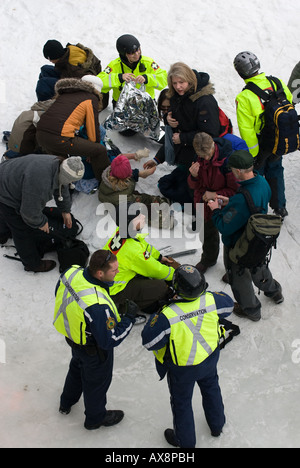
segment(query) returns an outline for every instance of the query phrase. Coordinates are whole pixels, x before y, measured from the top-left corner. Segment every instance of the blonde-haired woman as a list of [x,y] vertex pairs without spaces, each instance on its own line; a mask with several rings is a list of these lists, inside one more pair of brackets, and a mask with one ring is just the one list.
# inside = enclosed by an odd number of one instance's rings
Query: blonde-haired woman
[[[177,165],[176,173],[170,175],[171,181],[165,176],[159,180],[159,187],[164,196],[178,202],[186,202],[187,198],[183,196],[189,190],[186,182],[189,167],[196,157],[193,147],[193,139],[197,132],[205,132],[213,137],[218,137],[221,131],[219,117],[219,109],[218,104],[214,96],[215,91],[208,74],[191,69],[189,66],[181,62],[177,62],[172,65],[168,73],[168,96],[170,100],[170,109],[168,113],[165,137],[165,160],[171,165]],[[176,178],[178,174],[182,190],[178,191],[178,182]],[[184,179],[185,184],[181,185]]]

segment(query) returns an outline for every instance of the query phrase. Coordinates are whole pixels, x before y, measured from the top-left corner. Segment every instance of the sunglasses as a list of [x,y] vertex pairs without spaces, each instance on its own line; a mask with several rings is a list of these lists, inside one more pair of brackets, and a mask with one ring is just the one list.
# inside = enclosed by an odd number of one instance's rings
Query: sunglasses
[[108,263],[111,258],[112,253],[110,252],[112,251],[108,251],[108,253],[106,259],[105,258],[103,265],[102,263],[102,267],[107,263]]

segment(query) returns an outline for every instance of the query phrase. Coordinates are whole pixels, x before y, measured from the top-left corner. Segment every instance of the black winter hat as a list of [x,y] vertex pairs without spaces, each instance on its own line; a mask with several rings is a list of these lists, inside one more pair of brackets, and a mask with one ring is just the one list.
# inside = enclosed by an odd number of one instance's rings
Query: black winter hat
[[65,54],[66,50],[59,41],[55,40],[48,40],[44,46],[43,51],[44,57],[49,60],[55,60],[60,58]]

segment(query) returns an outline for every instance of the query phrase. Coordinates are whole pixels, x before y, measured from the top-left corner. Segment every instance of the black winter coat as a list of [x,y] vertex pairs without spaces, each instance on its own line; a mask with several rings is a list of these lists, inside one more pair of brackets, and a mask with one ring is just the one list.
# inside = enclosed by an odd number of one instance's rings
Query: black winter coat
[[179,126],[172,131],[176,132],[180,131],[180,137],[181,143],[178,145],[174,145],[175,155],[175,165],[183,164],[190,167],[192,161],[196,160],[195,152],[193,148],[193,140],[196,133],[201,132],[207,133],[214,138],[218,137],[220,133],[219,108],[216,100],[213,95],[215,91],[213,86],[209,80],[209,75],[206,73],[201,73],[193,70],[197,78],[198,84],[196,92],[190,91],[181,96],[175,92],[170,101],[170,109],[172,116],[179,122]]

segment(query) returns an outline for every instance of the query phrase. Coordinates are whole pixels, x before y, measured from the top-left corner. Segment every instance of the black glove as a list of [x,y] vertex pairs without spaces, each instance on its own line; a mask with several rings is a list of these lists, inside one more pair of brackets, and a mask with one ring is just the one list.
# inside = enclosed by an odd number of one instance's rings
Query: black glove
[[135,320],[136,317],[140,310],[137,304],[131,300],[126,299],[125,304],[125,311],[124,315],[131,319],[131,320]]

